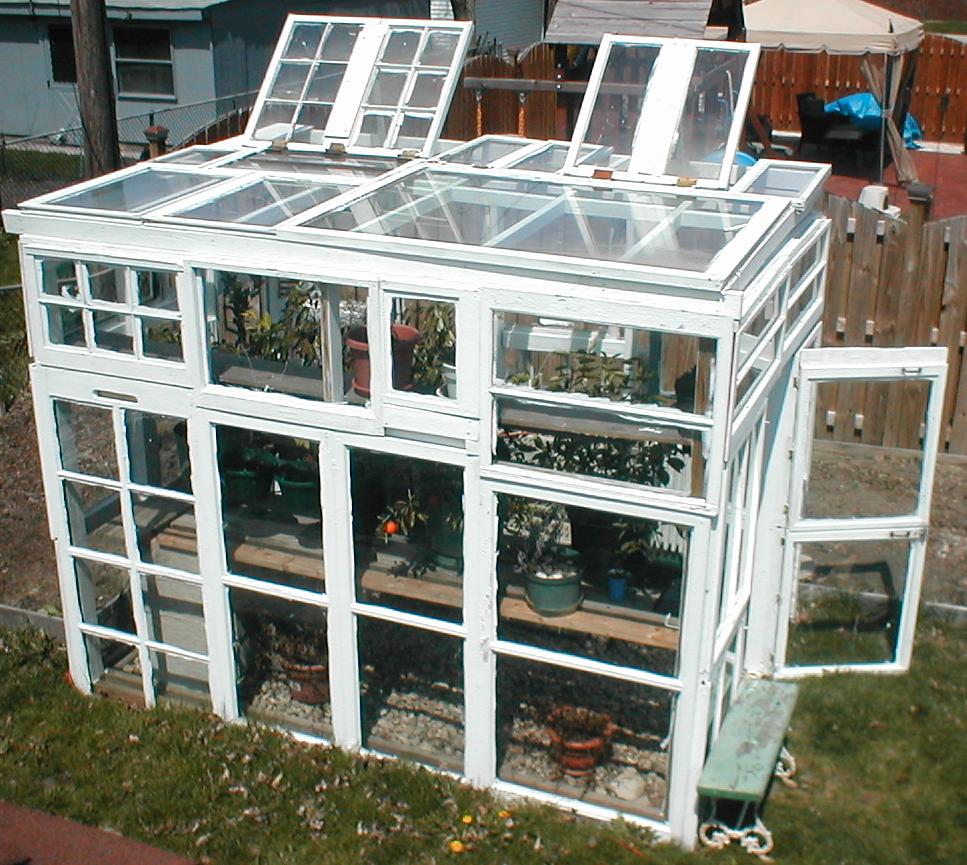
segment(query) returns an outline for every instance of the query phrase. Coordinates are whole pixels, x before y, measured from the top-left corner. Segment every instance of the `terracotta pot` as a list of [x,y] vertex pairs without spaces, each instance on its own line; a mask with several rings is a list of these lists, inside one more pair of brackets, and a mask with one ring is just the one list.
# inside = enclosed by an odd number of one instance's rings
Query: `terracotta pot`
[[[609,750],[611,737],[617,728],[607,715],[579,710],[571,706],[562,706],[552,711],[547,720],[547,731],[550,738],[552,754],[566,774],[573,777],[582,777],[589,774],[605,760]],[[574,723],[574,716],[579,713],[592,722],[587,724],[588,730],[577,733],[574,728],[581,725]]]
[[281,663],[282,667],[290,683],[290,695],[293,700],[309,705],[320,705],[328,702],[330,694],[329,687],[328,669],[326,665],[320,664],[309,664],[282,658]]
[[[412,386],[413,353],[421,338],[420,331],[407,325],[393,324],[391,328],[393,364],[393,388],[397,390],[410,390]],[[369,397],[371,393],[370,385],[371,371],[368,344],[368,335],[365,327],[358,326],[348,329],[346,336],[346,344],[350,350],[353,367],[352,387],[354,392],[363,397]]]

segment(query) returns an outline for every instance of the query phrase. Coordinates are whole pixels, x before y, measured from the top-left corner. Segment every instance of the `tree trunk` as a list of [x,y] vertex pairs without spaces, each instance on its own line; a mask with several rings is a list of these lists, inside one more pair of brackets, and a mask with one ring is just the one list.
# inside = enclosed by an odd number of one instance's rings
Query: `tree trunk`
[[71,0],[71,13],[76,62],[78,102],[84,137],[84,177],[89,178],[99,176],[121,167],[106,18],[105,0]]

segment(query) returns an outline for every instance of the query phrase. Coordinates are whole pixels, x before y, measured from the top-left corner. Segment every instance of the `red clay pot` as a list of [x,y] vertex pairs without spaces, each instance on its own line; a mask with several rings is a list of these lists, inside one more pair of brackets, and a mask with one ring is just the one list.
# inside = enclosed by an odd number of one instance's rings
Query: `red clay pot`
[[328,702],[330,694],[327,666],[322,664],[307,664],[282,658],[281,665],[290,683],[290,695],[293,700],[309,705],[320,705]]
[[[582,777],[588,775],[603,762],[609,751],[611,737],[617,728],[607,715],[578,710],[571,706],[561,706],[552,711],[547,720],[547,731],[551,741],[551,751],[565,773],[573,777]],[[586,734],[577,734],[573,729],[576,725],[567,721],[574,718],[577,713],[581,713],[587,719],[593,719],[594,723],[590,723]]]
[[[421,338],[420,331],[407,325],[393,324],[391,328],[393,365],[393,388],[397,390],[410,390],[412,386],[412,368],[414,351]],[[349,329],[346,335],[346,344],[349,348],[353,365],[353,374],[352,385],[354,392],[363,397],[369,397],[371,393],[370,386],[371,371],[366,327],[358,326]]]

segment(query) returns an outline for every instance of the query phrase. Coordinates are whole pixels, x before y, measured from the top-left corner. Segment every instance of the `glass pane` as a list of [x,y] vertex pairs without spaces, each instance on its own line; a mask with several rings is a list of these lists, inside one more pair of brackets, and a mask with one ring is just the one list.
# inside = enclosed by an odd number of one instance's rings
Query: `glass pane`
[[435,32],[429,32],[418,62],[423,66],[449,67],[453,61],[459,37],[457,33]]
[[346,332],[365,316],[366,289],[250,274],[207,271],[204,275],[209,320],[210,364],[212,382],[264,392],[277,392],[314,400],[342,401],[345,392],[347,367],[342,345],[330,342],[330,334],[340,329],[344,341]]
[[148,413],[136,410],[126,410],[124,414],[127,439],[130,478],[132,483],[191,493],[191,476],[187,436],[187,422],[181,418]]
[[[931,384],[927,381],[871,381],[867,382],[816,382],[816,414],[807,489],[803,507],[803,517],[880,517],[905,515],[916,512],[921,483],[923,452],[917,439],[925,419]],[[901,426],[913,431],[912,440],[900,441]],[[856,418],[862,418],[861,429],[856,429]]]
[[399,104],[407,79],[407,74],[383,69],[378,69],[371,83],[365,102],[369,105],[395,107]]
[[797,666],[808,665],[887,662],[894,661],[911,544],[908,540],[819,541],[799,544],[798,599],[794,616],[790,623],[786,663]]
[[208,653],[201,586],[163,576],[142,573],[140,577],[142,594],[147,623],[146,639],[202,654]]
[[70,539],[72,545],[126,557],[125,539],[120,511],[120,501],[118,492],[101,486],[65,480],[63,484]]
[[208,682],[208,665],[202,662],[152,650],[149,654],[152,670],[152,677],[157,703],[182,705],[211,711],[212,707]]
[[229,590],[234,634],[233,643],[240,710],[248,719],[315,735],[332,736],[326,610],[234,588]]
[[304,99],[308,101],[332,103],[335,99],[343,80],[347,67],[345,63],[322,63],[314,67]]
[[434,108],[440,100],[443,85],[445,78],[441,75],[422,74],[417,76],[413,89],[407,101],[408,106],[416,108]]
[[346,191],[349,187],[335,184],[305,181],[261,180],[254,184],[222,195],[206,203],[172,214],[182,219],[204,220],[247,225],[270,226],[277,224]]
[[704,496],[707,435],[698,431],[623,416],[613,411],[594,408],[562,408],[543,405],[531,400],[500,397],[495,400],[497,407],[497,429],[496,458],[498,462],[514,463],[544,470],[664,489],[681,495]]
[[601,146],[579,160],[579,164],[591,165],[615,169],[625,167],[632,150],[634,135],[640,115],[642,103],[660,48],[652,45],[629,45],[613,44],[610,50],[600,86],[594,100],[589,122],[583,142]]
[[86,209],[116,211],[130,213],[140,213],[189,193],[198,191],[222,181],[224,177],[215,177],[209,174],[195,174],[188,172],[177,172],[158,169],[146,170],[108,181],[94,188],[76,192],[69,192],[50,203],[64,206]]
[[315,58],[324,30],[322,25],[314,23],[303,23],[293,27],[289,40],[284,52],[284,57],[288,59],[310,59]]
[[117,457],[114,442],[112,410],[61,400],[54,400],[53,405],[59,443],[62,467],[66,470],[102,478],[118,480]]
[[308,64],[283,63],[279,67],[267,98],[275,100],[298,100],[301,96],[311,68]]
[[[454,174],[443,168],[427,168],[373,191],[349,206],[315,217],[305,226],[339,230],[356,230],[381,236],[409,238],[608,261],[697,272],[705,271],[721,251],[741,238],[748,222],[763,205],[759,202],[696,198],[686,200],[671,193],[577,187],[546,180],[537,181]],[[407,116],[399,135],[423,134],[409,128]]]
[[624,666],[646,669],[672,676],[676,674],[688,533],[687,528],[583,508],[511,496],[498,495],[498,636],[503,639]]
[[672,333],[585,322],[567,321],[517,313],[497,312],[495,318],[497,345],[495,383],[528,387],[545,391],[580,394],[616,402],[661,405],[706,415],[711,413],[711,372],[715,349],[715,341]]
[[167,63],[136,63],[128,61],[123,62],[118,61],[116,65],[118,84],[118,93],[123,94],[143,94],[173,96],[175,92],[173,76],[173,67]]
[[463,654],[461,640],[410,627],[360,616],[356,619],[361,675],[361,702],[363,745],[368,748],[458,772],[463,770],[464,730]]
[[253,137],[257,140],[272,140],[282,137],[287,137],[291,131],[291,126],[298,104],[293,102],[278,102],[266,101],[258,117],[257,125]]
[[172,272],[138,270],[134,271],[136,280],[137,296],[136,302],[141,305],[177,312],[178,306],[176,279],[176,274]]
[[410,64],[415,62],[415,55],[420,43],[421,31],[415,30],[393,30],[386,41],[380,60],[385,63],[400,64]]
[[[321,143],[323,139],[323,133],[332,111],[332,105],[328,103],[316,103],[306,102],[300,108],[296,120],[296,126],[292,136],[292,141],[304,143]],[[328,171],[322,169],[320,173],[333,173],[354,174],[348,167],[345,171],[334,170]]]
[[134,318],[129,315],[122,315],[101,310],[93,310],[93,319],[95,342],[99,348],[126,354],[134,354],[133,336]]
[[142,562],[161,565],[194,573],[198,573],[197,542],[194,508],[190,503],[163,497],[132,494],[132,500],[139,552]]
[[721,173],[726,143],[736,117],[736,106],[748,56],[745,50],[740,53],[714,48],[698,48],[688,93],[675,140],[664,173],[703,179],[717,178]]
[[502,780],[574,799],[661,819],[666,811],[670,740],[675,698],[671,692],[502,655],[497,660],[498,777]]
[[420,146],[429,134],[432,121],[432,117],[424,115],[418,115],[405,113],[396,140],[397,146],[414,147]]
[[394,119],[392,115],[378,114],[367,112],[362,117],[359,133],[356,140],[357,144],[368,147],[382,147],[387,146],[387,139]]
[[390,313],[390,331],[392,350],[392,387],[396,390],[407,391],[453,399],[457,398],[456,359],[455,304],[450,302],[408,298],[394,298]]
[[167,29],[146,27],[114,26],[113,31],[116,57],[120,58],[137,59],[165,60],[170,59],[170,48],[169,33]]
[[85,347],[86,343],[82,310],[78,307],[54,305],[45,305],[47,315],[48,333],[51,344]]
[[74,570],[82,621],[87,624],[98,625],[134,635],[136,631],[131,598],[130,575],[128,569],[99,562],[73,558]]
[[137,651],[133,646],[116,641],[85,635],[84,640],[87,653],[89,672],[98,694],[122,699],[131,705],[144,706],[144,694],[140,666]]
[[517,141],[485,140],[451,155],[444,156],[443,160],[448,162],[471,165],[487,165],[520,149],[524,142]]
[[216,432],[225,546],[229,570],[236,574],[319,592],[323,592],[325,575],[322,550],[321,500],[318,446],[315,442],[254,432],[233,427],[217,426]]
[[457,622],[462,620],[463,586],[463,471],[458,467],[429,461],[359,450],[351,450],[353,529],[356,570],[356,596],[358,600]]
[[555,143],[535,154],[513,164],[514,168],[525,170],[554,172],[560,170],[564,166],[568,148],[567,144],[559,144]]
[[183,359],[181,325],[179,321],[138,316],[137,320],[141,329],[142,341],[142,354],[146,358],[182,363]]
[[80,294],[74,261],[59,259],[44,259],[41,263],[42,274],[41,287],[42,293],[76,300],[80,300]]
[[362,28],[360,24],[336,23],[331,25],[327,34],[319,58],[331,61],[348,61],[350,57],[358,35]]

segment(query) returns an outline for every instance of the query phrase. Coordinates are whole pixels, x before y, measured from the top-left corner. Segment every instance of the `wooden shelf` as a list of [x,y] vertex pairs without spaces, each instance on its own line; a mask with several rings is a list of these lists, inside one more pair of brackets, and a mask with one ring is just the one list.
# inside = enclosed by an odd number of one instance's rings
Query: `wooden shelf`
[[[499,614],[502,620],[580,634],[615,639],[677,652],[679,644],[678,620],[636,606],[613,604],[593,597],[585,598],[580,609],[567,615],[544,617],[528,604],[522,585],[510,584],[499,604]],[[357,573],[358,584],[365,591],[458,610],[463,607],[463,578],[458,572],[439,566],[425,570],[419,577],[408,575],[402,570],[426,558],[424,548],[402,538],[393,538],[384,550],[379,550],[375,560],[368,562]],[[325,570],[321,548],[302,547],[293,534],[277,533],[260,537],[248,537],[231,549],[234,560],[249,567],[279,572],[324,583]],[[184,513],[165,528],[156,540],[165,548],[194,553],[196,548],[194,518]],[[241,533],[247,525],[265,527],[264,521],[240,518],[232,522],[232,532]],[[304,531],[310,524],[300,524],[299,529]]]

